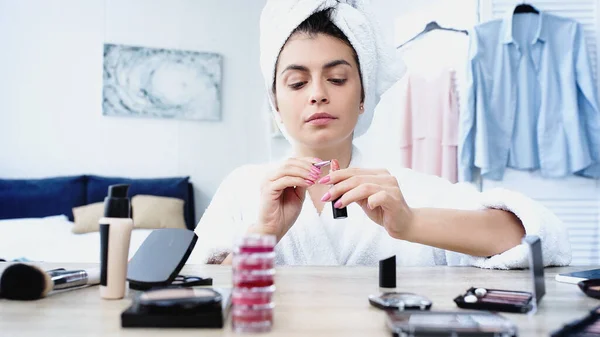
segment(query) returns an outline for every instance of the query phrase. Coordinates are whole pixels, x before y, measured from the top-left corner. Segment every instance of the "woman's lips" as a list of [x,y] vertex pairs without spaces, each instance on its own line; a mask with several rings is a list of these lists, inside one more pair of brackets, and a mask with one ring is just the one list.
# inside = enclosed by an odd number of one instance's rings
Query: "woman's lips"
[[326,125],[334,121],[335,119],[336,118],[326,117],[318,117],[320,118],[315,118],[308,121],[307,123],[311,125],[318,125],[316,126],[322,125]]
[[330,123],[337,118],[327,113],[323,112],[319,112],[312,115],[307,119],[306,123],[313,125],[325,125]]

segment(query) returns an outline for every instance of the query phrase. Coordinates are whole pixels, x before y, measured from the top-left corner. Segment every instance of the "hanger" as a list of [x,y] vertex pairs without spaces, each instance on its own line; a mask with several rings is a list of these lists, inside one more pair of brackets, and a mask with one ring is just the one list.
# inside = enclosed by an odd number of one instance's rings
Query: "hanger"
[[432,21],[428,23],[427,23],[424,29],[419,33],[412,38],[396,48],[398,49],[402,47],[412,41],[422,36],[431,31],[438,30],[448,31],[462,33],[469,35],[467,30],[461,30],[453,28],[449,28],[440,26],[436,21]]
[[539,14],[539,12],[536,8],[531,5],[524,2],[523,3],[515,7],[513,14],[529,13],[538,14]]

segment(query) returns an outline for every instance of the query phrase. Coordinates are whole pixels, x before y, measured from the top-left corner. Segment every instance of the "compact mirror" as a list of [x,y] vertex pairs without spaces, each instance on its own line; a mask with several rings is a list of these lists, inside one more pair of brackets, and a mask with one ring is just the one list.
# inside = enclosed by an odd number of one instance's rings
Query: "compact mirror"
[[412,293],[391,292],[377,295],[370,295],[369,300],[370,304],[378,308],[386,310],[394,309],[402,311],[405,310],[429,310],[433,303],[427,298],[423,296]]

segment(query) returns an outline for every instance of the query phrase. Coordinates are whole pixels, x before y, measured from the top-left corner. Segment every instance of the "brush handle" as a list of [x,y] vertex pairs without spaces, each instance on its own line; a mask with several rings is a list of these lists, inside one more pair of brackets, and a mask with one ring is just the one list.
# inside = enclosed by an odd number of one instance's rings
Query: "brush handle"
[[88,269],[86,270],[88,274],[88,285],[95,285],[100,283],[100,268],[95,268],[91,269]]
[[73,288],[87,285],[98,284],[99,282],[99,269],[95,269],[85,270],[53,270],[48,272],[52,281],[53,285],[53,290],[59,290]]
[[83,270],[75,270],[73,271],[58,271],[49,273],[53,284],[53,290],[58,290],[67,289],[80,286],[87,285],[87,273]]

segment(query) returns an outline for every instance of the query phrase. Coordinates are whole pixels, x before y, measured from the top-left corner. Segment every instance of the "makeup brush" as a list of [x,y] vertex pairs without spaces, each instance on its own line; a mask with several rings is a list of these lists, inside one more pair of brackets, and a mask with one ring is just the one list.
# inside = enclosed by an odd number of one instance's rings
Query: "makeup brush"
[[99,268],[84,270],[73,270],[57,269],[45,271],[37,266],[20,263],[16,263],[6,268],[0,277],[0,297],[15,300],[35,300],[45,297],[52,291],[64,290],[69,289],[78,288],[99,283]]

